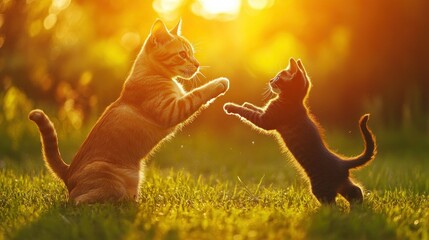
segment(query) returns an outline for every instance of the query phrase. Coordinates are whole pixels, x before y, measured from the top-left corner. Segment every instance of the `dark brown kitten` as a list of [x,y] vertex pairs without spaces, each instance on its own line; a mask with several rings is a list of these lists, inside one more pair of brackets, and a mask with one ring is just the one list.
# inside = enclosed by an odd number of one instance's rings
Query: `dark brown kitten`
[[267,130],[277,130],[287,147],[304,170],[310,180],[312,192],[321,203],[333,203],[338,192],[350,202],[363,202],[362,190],[349,178],[349,170],[366,164],[375,157],[376,151],[375,138],[367,126],[369,114],[364,115],[360,120],[359,124],[365,143],[365,150],[359,156],[351,158],[345,158],[336,154],[329,149],[321,136],[318,124],[312,116],[305,102],[312,84],[300,60],[296,61],[291,58],[288,68],[278,73],[270,82],[271,90],[278,95],[263,108],[257,107],[249,103],[245,103],[241,106],[231,103],[225,104],[224,109],[226,113],[238,116],[260,129]]

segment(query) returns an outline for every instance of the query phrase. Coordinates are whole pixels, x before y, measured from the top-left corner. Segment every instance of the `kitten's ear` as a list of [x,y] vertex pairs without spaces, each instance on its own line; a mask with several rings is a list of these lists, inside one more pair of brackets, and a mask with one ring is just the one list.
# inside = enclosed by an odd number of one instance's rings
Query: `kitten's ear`
[[288,69],[290,70],[290,72],[292,75],[296,73],[298,69],[297,63],[296,63],[295,59],[291,58],[290,57]]
[[301,71],[304,78],[306,82],[306,87],[312,86],[311,85],[311,83],[306,71],[302,62],[299,58],[297,62],[300,72]]
[[172,36],[168,31],[164,23],[159,19],[157,19],[154,23],[151,29],[151,34],[152,40],[155,45],[159,44],[163,44],[167,42],[172,39]]
[[297,62],[299,69],[305,74],[303,75],[307,75],[306,71],[303,65],[301,60],[299,58]]
[[181,35],[181,30],[182,20],[180,17],[178,24],[172,29],[170,31],[171,34],[179,36]]

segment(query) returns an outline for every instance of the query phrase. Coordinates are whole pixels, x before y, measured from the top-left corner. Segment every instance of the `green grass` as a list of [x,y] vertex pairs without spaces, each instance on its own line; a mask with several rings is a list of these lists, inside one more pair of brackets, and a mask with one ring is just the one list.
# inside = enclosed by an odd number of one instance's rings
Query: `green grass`
[[[429,142],[423,137],[418,140],[392,134],[377,134],[379,145],[379,154],[372,164],[354,173],[357,180],[365,186],[365,202],[361,205],[350,207],[346,201],[339,197],[336,206],[320,206],[310,194],[307,186],[292,163],[286,160],[287,156],[280,153],[278,145],[272,138],[248,130],[247,125],[228,132],[228,137],[203,131],[194,132],[185,130],[161,148],[149,161],[146,171],[146,179],[142,186],[141,200],[137,203],[119,204],[98,204],[83,206],[75,206],[67,202],[66,190],[62,184],[47,173],[42,164],[40,153],[28,157],[23,161],[17,162],[10,159],[0,161],[0,238],[11,239],[429,239],[429,177]],[[359,133],[346,135],[327,133],[328,141],[332,147],[345,154],[357,154],[363,149]],[[75,149],[64,149],[65,159],[70,159]]]

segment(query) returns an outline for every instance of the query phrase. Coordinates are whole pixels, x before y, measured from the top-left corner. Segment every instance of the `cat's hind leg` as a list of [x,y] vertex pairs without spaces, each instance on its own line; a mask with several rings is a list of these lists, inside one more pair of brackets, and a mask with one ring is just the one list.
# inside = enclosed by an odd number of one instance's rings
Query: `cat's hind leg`
[[70,201],[71,200],[78,204],[83,203],[106,202],[118,202],[128,200],[133,200],[137,195],[137,191],[139,179],[138,170],[126,169],[119,168],[109,163],[101,161],[94,161],[81,170],[74,174],[69,180],[70,185],[69,192]]
[[113,181],[108,180],[104,180],[102,185],[100,185],[97,187],[92,186],[90,189],[86,186],[77,186],[70,194],[70,198],[76,205],[80,204],[84,204],[110,202],[120,202],[124,201],[133,200],[133,197],[129,195],[126,189],[123,184]]

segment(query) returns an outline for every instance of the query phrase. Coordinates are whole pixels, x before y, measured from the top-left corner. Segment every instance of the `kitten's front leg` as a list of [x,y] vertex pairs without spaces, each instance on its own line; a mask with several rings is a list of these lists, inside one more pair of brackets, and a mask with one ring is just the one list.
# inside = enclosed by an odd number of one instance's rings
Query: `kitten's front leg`
[[263,113],[264,111],[264,109],[256,106],[250,103],[246,102],[242,104],[242,106],[247,108],[250,109],[251,109],[260,113]]
[[240,106],[236,104],[232,103],[226,103],[224,106],[224,110],[227,114],[231,115],[235,115],[239,117],[243,118],[250,122],[254,125],[265,130],[270,130],[275,129],[271,125],[268,120],[264,118],[265,114],[261,108],[262,111],[250,109],[246,107]]

